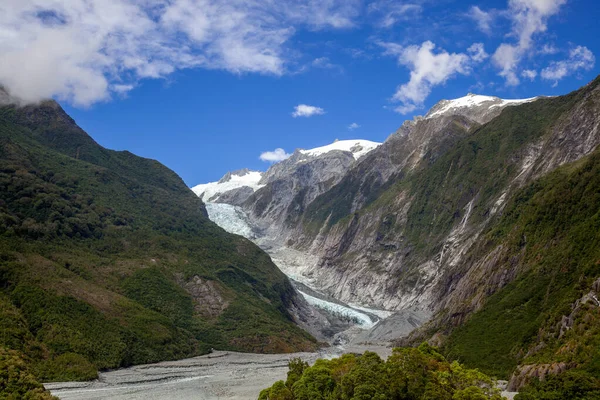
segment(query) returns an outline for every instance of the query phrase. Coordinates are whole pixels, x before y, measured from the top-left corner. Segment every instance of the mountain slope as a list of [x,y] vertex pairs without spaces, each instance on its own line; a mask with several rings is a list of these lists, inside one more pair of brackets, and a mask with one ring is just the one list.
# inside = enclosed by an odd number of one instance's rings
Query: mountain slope
[[[450,356],[493,375],[507,377],[521,363],[511,381],[513,390],[534,378],[575,368],[587,379],[597,373],[597,347],[598,273],[597,178],[598,153],[594,151],[600,143],[600,77],[581,89],[566,96],[539,99],[506,109],[481,126],[464,114],[440,116],[449,123],[428,136],[426,128],[436,117],[405,124],[406,134],[391,138],[348,173],[339,184],[316,199],[308,208],[303,220],[304,248],[321,252],[321,261],[309,272],[337,297],[348,301],[364,299],[390,308],[421,307],[433,311],[433,321],[412,336],[413,343],[432,337],[438,343],[444,343],[444,334],[450,334],[444,349]],[[381,153],[395,141],[406,143],[394,152]],[[409,160],[419,146],[427,146],[414,163]],[[379,187],[367,186],[376,179],[362,176],[381,177]],[[399,163],[390,163],[392,153],[401,155]],[[411,148],[406,138],[411,136],[418,145]],[[464,129],[448,131],[462,121]]]
[[249,197],[241,205],[253,219],[254,224],[266,231],[270,231],[273,236],[296,225],[305,208],[318,196],[328,190],[340,181],[349,169],[379,146],[379,143],[363,140],[342,140],[317,148],[305,150],[298,149],[287,159],[271,166],[262,176],[260,183],[264,185]]
[[0,272],[2,322],[11,333],[0,338],[0,344],[21,351],[42,379],[77,379],[94,377],[97,368],[110,368],[189,356],[206,352],[210,347],[254,351],[288,351],[314,348],[316,342],[295,325],[287,309],[294,301],[294,292],[289,282],[264,253],[246,239],[228,234],[208,220],[203,204],[174,173],[155,161],[141,158],[130,153],[106,150],[98,145],[70,119],[55,102],[45,102],[38,106],[0,108]]
[[408,122],[381,146],[352,168],[338,184],[315,199],[301,216],[302,228],[292,234],[302,248],[320,255],[321,261],[308,271],[335,297],[352,302],[366,301],[376,306],[391,308],[418,307],[438,311],[446,292],[439,284],[446,271],[462,263],[463,257],[493,216],[502,210],[506,201],[519,187],[564,163],[576,160],[592,151],[599,142],[597,105],[598,85],[597,80],[579,91],[557,98],[543,98],[520,105],[506,108],[483,126],[463,115],[448,115]]
[[[487,260],[486,266],[476,261],[469,272],[492,280],[507,271],[514,275],[513,280],[490,298],[482,308],[451,334],[445,349],[452,356],[496,374],[506,376],[519,364],[543,364],[562,363],[561,369],[580,368],[592,373],[598,373],[600,334],[598,319],[600,284],[598,263],[600,259],[600,152],[596,151],[586,158],[557,170],[520,190],[511,201],[501,219],[489,230],[468,258],[475,260]],[[451,319],[461,318],[461,313],[445,316]],[[472,279],[471,284],[482,283]],[[486,292],[492,291],[488,283]]]

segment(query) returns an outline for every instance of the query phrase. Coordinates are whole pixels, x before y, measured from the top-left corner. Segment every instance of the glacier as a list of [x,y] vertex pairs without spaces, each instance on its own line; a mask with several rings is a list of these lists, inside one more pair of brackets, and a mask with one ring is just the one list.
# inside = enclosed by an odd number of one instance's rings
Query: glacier
[[243,210],[239,207],[222,203],[205,203],[206,208],[210,220],[214,222],[227,232],[243,236],[249,239],[255,239],[256,235],[248,222],[248,218]]
[[308,303],[315,307],[326,311],[336,316],[352,321],[364,329],[371,329],[378,321],[377,319],[373,320],[371,317],[356,310],[355,309],[331,302],[315,297],[301,291],[299,292],[305,299]]

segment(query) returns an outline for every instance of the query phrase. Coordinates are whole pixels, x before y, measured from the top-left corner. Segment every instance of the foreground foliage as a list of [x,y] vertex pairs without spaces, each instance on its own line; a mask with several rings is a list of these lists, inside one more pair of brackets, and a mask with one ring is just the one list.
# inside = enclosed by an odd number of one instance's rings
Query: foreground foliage
[[501,399],[500,393],[493,380],[479,371],[465,368],[457,362],[449,363],[435,348],[423,343],[419,348],[395,348],[391,356],[384,362],[376,353],[366,352],[362,355],[346,354],[339,358],[330,360],[319,359],[312,367],[298,359],[290,360],[287,380],[277,382],[271,387],[262,391],[258,400],[366,400],[377,399],[382,400],[425,399],[470,400]]
[[19,352],[8,350],[4,347],[0,347],[0,399],[5,399],[42,400],[50,400],[57,399],[48,393],[33,375]]

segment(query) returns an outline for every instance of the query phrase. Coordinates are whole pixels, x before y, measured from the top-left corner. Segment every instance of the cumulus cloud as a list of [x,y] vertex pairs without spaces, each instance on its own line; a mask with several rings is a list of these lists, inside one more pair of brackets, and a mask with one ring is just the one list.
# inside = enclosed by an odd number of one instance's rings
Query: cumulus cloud
[[358,123],[354,122],[352,123],[348,126],[349,131],[350,130],[354,130],[360,128],[360,125]]
[[222,69],[236,74],[253,73],[280,75],[286,72],[290,37],[299,29],[347,28],[353,25],[359,9],[360,0],[284,0],[275,2],[268,0],[108,0],[99,1],[73,0],[67,2],[58,0],[5,0],[0,3],[0,83],[15,97],[24,102],[32,102],[51,97],[57,97],[79,106],[86,106],[98,101],[109,99],[113,93],[124,94],[144,78],[163,78],[178,69],[189,68]]
[[570,51],[568,59],[564,60],[551,62],[549,66],[545,68],[541,71],[541,79],[553,81],[556,83],[563,78],[572,74],[578,70],[591,70],[595,64],[595,56],[586,46],[578,46]]
[[479,29],[483,32],[487,34],[491,34],[491,26],[493,19],[492,13],[481,10],[478,6],[472,6],[468,12],[467,16],[476,22]]
[[503,43],[496,50],[492,58],[493,61],[496,66],[501,69],[499,75],[505,78],[507,85],[514,86],[518,85],[520,81],[515,71],[517,65],[520,59],[522,50],[517,46],[509,44]]
[[512,21],[512,28],[511,35],[517,39],[517,42],[513,44],[507,43],[502,43],[497,49],[492,58],[495,64],[500,70],[499,75],[505,78],[508,85],[514,86],[519,84],[518,71],[519,64],[524,55],[528,53],[532,47],[534,35],[547,31],[547,22],[550,17],[558,13],[560,8],[567,0],[509,0],[509,8],[507,12]]
[[282,161],[290,157],[292,155],[290,154],[285,152],[285,150],[281,148],[276,148],[276,149],[272,151],[268,151],[264,152],[259,156],[260,160],[267,162],[277,162]]
[[399,64],[408,67],[410,71],[410,81],[399,86],[393,96],[391,101],[400,102],[399,106],[395,108],[396,112],[403,114],[409,113],[421,107],[434,86],[443,84],[450,78],[458,74],[468,75],[474,63],[484,60],[487,56],[481,43],[473,44],[468,50],[469,54],[461,53],[449,53],[444,50],[435,51],[435,44],[430,41],[426,41],[420,46],[412,46],[404,47],[394,43],[379,43],[386,49],[384,54],[397,56]]
[[319,107],[303,104],[298,104],[294,109],[294,113],[293,111],[291,115],[295,118],[300,117],[310,117],[316,115],[321,115],[325,113],[325,110]]

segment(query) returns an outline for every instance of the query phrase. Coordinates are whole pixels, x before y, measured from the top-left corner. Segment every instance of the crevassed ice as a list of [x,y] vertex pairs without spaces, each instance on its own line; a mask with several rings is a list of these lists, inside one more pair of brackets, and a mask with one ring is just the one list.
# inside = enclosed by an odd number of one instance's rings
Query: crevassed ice
[[355,322],[363,328],[368,329],[372,327],[376,324],[369,316],[351,308],[314,297],[301,291],[299,291],[309,304],[313,305],[313,306],[327,311],[335,315],[350,319]]
[[205,203],[210,220],[214,222],[229,233],[237,234],[245,237],[252,240],[255,236],[253,231],[247,222],[247,217],[243,211],[238,207],[232,205],[221,203]]

